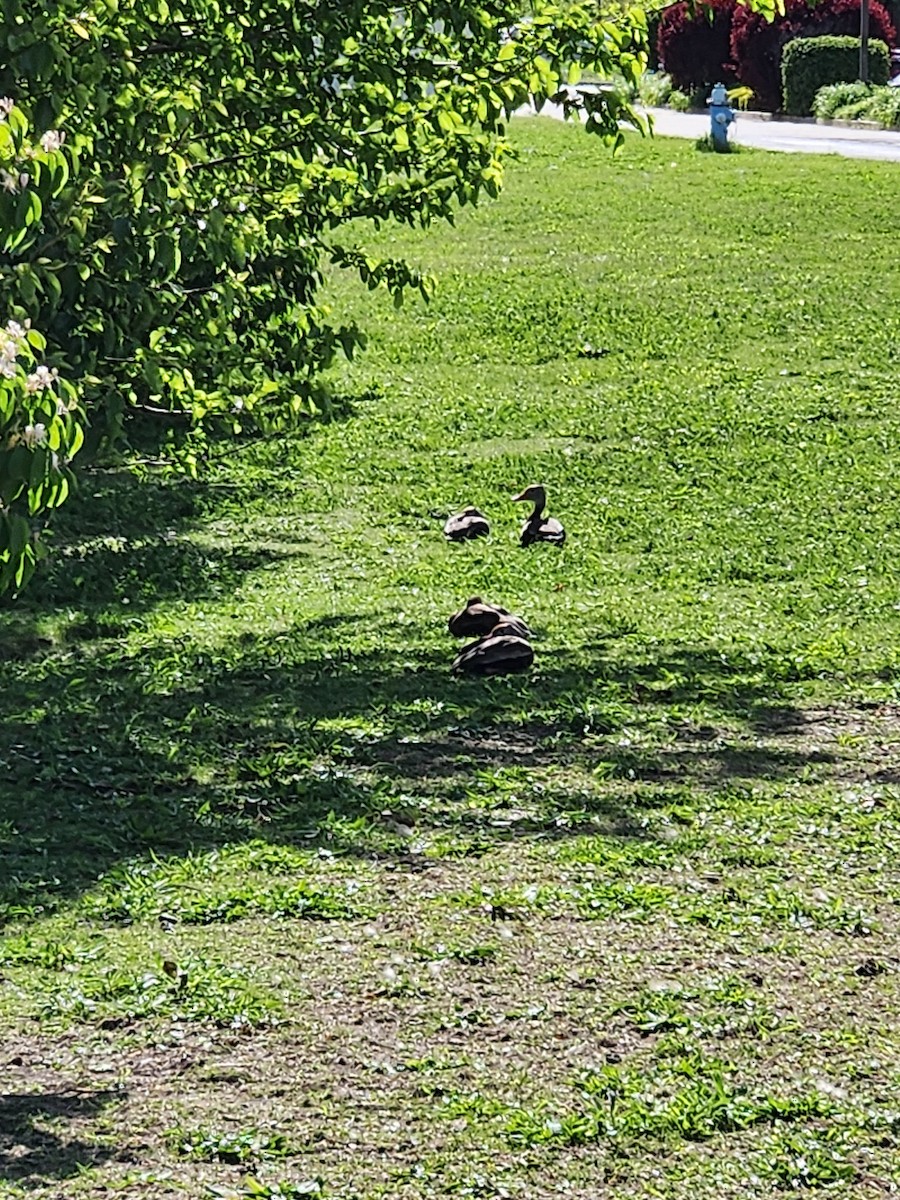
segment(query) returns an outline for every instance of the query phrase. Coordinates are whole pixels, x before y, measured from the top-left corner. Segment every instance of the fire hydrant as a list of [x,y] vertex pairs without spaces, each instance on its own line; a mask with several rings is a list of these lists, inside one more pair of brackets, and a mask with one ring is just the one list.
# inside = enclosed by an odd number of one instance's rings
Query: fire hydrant
[[723,84],[718,83],[712,87],[711,97],[706,101],[710,108],[711,128],[711,134],[715,149],[719,151],[728,150],[728,126],[736,120],[736,114],[728,102],[727,91]]

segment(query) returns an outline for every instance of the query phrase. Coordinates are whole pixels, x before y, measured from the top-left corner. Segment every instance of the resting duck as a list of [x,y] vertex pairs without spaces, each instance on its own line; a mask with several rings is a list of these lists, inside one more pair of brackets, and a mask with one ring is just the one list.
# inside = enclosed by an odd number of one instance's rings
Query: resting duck
[[511,615],[505,608],[483,602],[480,597],[474,596],[467,601],[466,606],[449,618],[448,624],[449,632],[456,637],[481,637],[490,633],[501,620],[508,626],[515,626],[517,637],[530,638],[530,632],[524,622],[519,617]]
[[520,622],[501,619],[487,635],[463,648],[454,660],[451,669],[452,673],[491,676],[523,672],[532,665],[534,658],[533,648],[528,641],[517,633]]
[[554,518],[546,517],[542,515],[546,505],[546,489],[541,485],[531,485],[513,498],[514,501],[527,501],[534,504],[534,509],[531,515],[523,524],[520,537],[520,545],[526,547],[536,542],[547,542],[562,546],[566,538],[566,533],[561,523]]
[[490,531],[489,523],[483,514],[475,507],[469,506],[449,518],[444,526],[444,536],[450,541],[458,542],[487,536]]

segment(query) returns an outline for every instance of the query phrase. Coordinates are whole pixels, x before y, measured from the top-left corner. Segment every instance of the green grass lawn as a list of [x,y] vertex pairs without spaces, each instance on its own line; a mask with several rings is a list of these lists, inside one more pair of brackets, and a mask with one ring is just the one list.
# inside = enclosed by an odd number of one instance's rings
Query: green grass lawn
[[[55,557],[20,602],[0,611],[4,740],[0,748],[0,1197],[86,1197],[582,1197],[741,1200],[815,1189],[864,1200],[900,1190],[900,822],[900,615],[898,503],[900,284],[894,204],[899,167],[827,157],[698,154],[689,143],[631,138],[615,160],[579,130],[535,119],[513,125],[520,152],[501,200],[428,232],[359,233],[439,274],[437,299],[395,312],[386,298],[332,279],[328,300],[371,332],[368,353],[334,373],[334,419],[292,439],[225,450],[201,483],[139,483],[111,472],[93,472],[57,524]],[[493,682],[451,679],[447,617],[472,593],[521,613],[536,632],[532,674]],[[515,490],[543,481],[568,545],[519,550]],[[487,543],[446,545],[437,516],[474,502],[494,523]]]

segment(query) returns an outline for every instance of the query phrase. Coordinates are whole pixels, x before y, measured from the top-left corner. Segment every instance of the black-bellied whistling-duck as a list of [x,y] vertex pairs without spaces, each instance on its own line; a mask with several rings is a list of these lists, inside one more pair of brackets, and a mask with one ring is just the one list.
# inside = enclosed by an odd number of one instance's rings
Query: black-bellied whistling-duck
[[515,626],[517,635],[527,639],[530,635],[528,628],[520,618],[511,614],[503,607],[483,602],[479,596],[470,598],[462,609],[449,618],[448,624],[449,632],[456,637],[480,637],[489,634],[501,620],[508,626]]
[[518,624],[501,619],[487,635],[464,647],[454,659],[451,669],[452,673],[488,676],[504,675],[526,671],[533,664],[534,652],[529,642],[517,634]]
[[562,546],[566,538],[566,533],[561,523],[554,518],[542,516],[546,505],[546,491],[543,485],[531,485],[513,498],[514,501],[527,501],[533,503],[534,507],[532,514],[523,524],[520,536],[520,545],[526,547],[536,542],[547,542]]
[[444,535],[449,541],[458,542],[487,536],[490,531],[490,526],[485,516],[476,507],[470,506],[449,518],[444,526]]

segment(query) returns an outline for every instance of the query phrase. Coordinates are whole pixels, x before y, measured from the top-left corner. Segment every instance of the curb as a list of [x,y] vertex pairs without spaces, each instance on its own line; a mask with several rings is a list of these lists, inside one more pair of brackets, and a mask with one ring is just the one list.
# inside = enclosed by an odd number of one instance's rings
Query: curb
[[799,117],[778,113],[739,111],[738,118],[777,123],[804,124],[886,132],[897,132],[876,122],[867,120],[851,120],[835,118]]
[[[737,110],[737,119],[741,121],[748,120],[762,122],[845,128],[861,131],[869,131],[896,134],[900,135],[900,129],[886,127],[876,122],[865,120],[851,120],[834,118],[800,117],[780,113]],[[695,108],[687,110],[690,115],[708,115],[708,109]],[[671,112],[676,110],[663,108],[654,108],[647,111]]]

